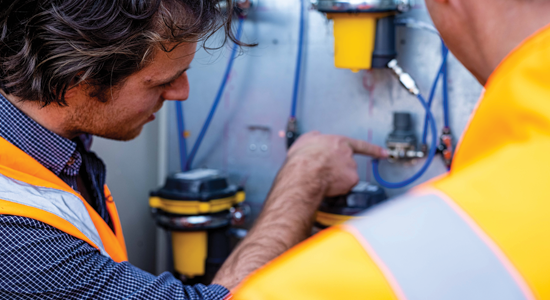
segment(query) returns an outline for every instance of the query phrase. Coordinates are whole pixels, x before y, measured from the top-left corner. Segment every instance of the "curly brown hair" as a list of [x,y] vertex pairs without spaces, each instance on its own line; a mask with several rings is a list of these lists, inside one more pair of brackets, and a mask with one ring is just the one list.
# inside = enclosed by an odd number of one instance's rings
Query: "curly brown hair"
[[[145,67],[156,52],[160,50],[168,52],[180,43],[205,41],[221,28],[225,30],[225,38],[220,47],[228,40],[244,45],[236,40],[232,28],[232,0],[28,0],[0,0],[0,88],[6,93],[27,101],[38,101],[44,106],[54,103],[65,105],[65,95],[67,90],[81,83],[87,84],[91,96],[104,100],[105,91],[121,85],[127,77]],[[229,9],[221,9],[223,3]]]

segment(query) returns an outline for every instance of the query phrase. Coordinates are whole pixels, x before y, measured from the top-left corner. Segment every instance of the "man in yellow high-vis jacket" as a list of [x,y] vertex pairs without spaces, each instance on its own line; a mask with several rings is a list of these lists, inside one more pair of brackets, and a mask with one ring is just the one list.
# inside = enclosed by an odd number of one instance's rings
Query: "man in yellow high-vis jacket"
[[364,214],[363,218],[322,232],[292,249],[249,277],[235,290],[234,299],[424,299],[550,299],[550,187],[548,176],[550,165],[550,28],[550,0],[425,0],[436,26],[452,52],[474,75],[487,88],[461,141],[450,173]]

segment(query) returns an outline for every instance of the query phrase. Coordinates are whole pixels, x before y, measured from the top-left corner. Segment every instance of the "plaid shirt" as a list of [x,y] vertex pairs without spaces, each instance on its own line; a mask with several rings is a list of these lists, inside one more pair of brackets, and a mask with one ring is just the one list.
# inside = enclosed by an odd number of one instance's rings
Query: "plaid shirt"
[[[9,215],[0,215],[0,299],[170,299],[186,299],[191,300],[222,299],[230,293],[227,289],[218,285],[203,286],[205,285],[185,286],[168,272],[156,277],[125,262],[117,263],[102,254],[87,243],[51,226],[33,219]],[[105,180],[105,167],[100,159],[93,153],[88,151],[91,137],[83,136],[72,141],[64,138],[46,129],[20,111],[0,94],[0,136],[19,148],[58,176],[70,186],[77,191],[76,178],[79,173],[90,191],[91,205],[108,224],[112,227],[106,207],[103,187]]]

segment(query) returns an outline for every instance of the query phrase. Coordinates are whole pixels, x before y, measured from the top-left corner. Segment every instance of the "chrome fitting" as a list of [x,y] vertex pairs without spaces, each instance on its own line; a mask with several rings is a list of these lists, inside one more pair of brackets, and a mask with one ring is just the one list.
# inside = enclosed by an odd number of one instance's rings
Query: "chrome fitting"
[[410,10],[413,5],[414,0],[397,0],[397,10],[400,12],[406,12]]
[[244,203],[240,203],[239,205],[235,206],[230,209],[231,219],[231,225],[234,226],[244,226],[251,213],[251,208],[248,204]]
[[413,78],[400,67],[396,59],[394,59],[387,64],[388,68],[392,70],[393,74],[397,77],[400,82],[409,92],[410,93],[415,96],[418,96],[420,92]]
[[421,158],[425,157],[425,153],[422,151],[413,150],[409,150],[405,147],[393,147],[388,150],[389,154],[389,161],[392,162]]
[[163,214],[157,213],[155,216],[157,224],[164,228],[178,231],[199,230],[205,230],[227,226],[231,224],[232,217],[231,213],[221,213],[209,215],[183,216],[175,216],[167,214]]

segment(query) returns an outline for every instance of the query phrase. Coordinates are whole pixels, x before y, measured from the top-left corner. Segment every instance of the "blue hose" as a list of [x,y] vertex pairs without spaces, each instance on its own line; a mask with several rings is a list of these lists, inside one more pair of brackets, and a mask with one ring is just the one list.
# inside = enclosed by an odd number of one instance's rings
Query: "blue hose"
[[179,143],[180,159],[181,169],[183,172],[186,168],[187,156],[187,144],[185,134],[185,126],[183,110],[183,106],[181,101],[176,101],[176,111],[178,131],[178,139]]
[[[204,123],[197,139],[189,155],[184,171],[190,170],[192,166],[193,161],[200,146],[208,129],[214,115],[216,111],[218,105],[223,95],[234,61],[236,57],[238,46],[234,44],[232,51],[231,56],[229,61],[221,84],[219,88],[218,92],[205,123]],[[239,18],[239,20],[236,38],[239,41],[241,37],[244,18]]]
[[[449,114],[450,116],[449,105],[448,83],[448,73],[447,60],[446,58],[445,60],[444,67],[442,72],[443,76],[443,100],[444,122],[444,126],[448,128],[450,127]],[[444,43],[442,43],[442,51],[447,59],[448,56],[449,51],[448,49]]]
[[299,87],[301,72],[302,63],[303,41],[304,35],[305,13],[304,4],[303,0],[301,0],[300,3],[301,7],[300,12],[299,39],[298,42],[298,50],[296,66],[295,71],[293,94],[290,118],[295,118],[296,116]]
[[[448,50],[442,40],[442,62],[431,88],[430,95],[428,101],[428,106],[431,110],[431,108],[435,94],[436,89],[440,79],[443,78],[443,99],[444,115],[446,120],[448,121],[448,109],[445,109],[446,105],[446,101],[448,104],[447,81],[447,73],[446,68],[448,56]],[[422,139],[422,145],[425,145],[427,142],[428,122],[428,116],[426,113],[424,124]],[[445,123],[445,127],[449,123]]]
[[373,173],[374,177],[379,184],[386,188],[395,189],[404,187],[412,183],[421,177],[425,172],[431,164],[435,156],[437,148],[437,141],[438,143],[436,123],[432,113],[425,99],[419,94],[417,97],[423,106],[425,110],[429,120],[432,133],[432,144],[426,161],[422,168],[418,172],[408,179],[401,182],[389,182],[384,180],[379,173],[379,162],[376,158],[372,162]]

